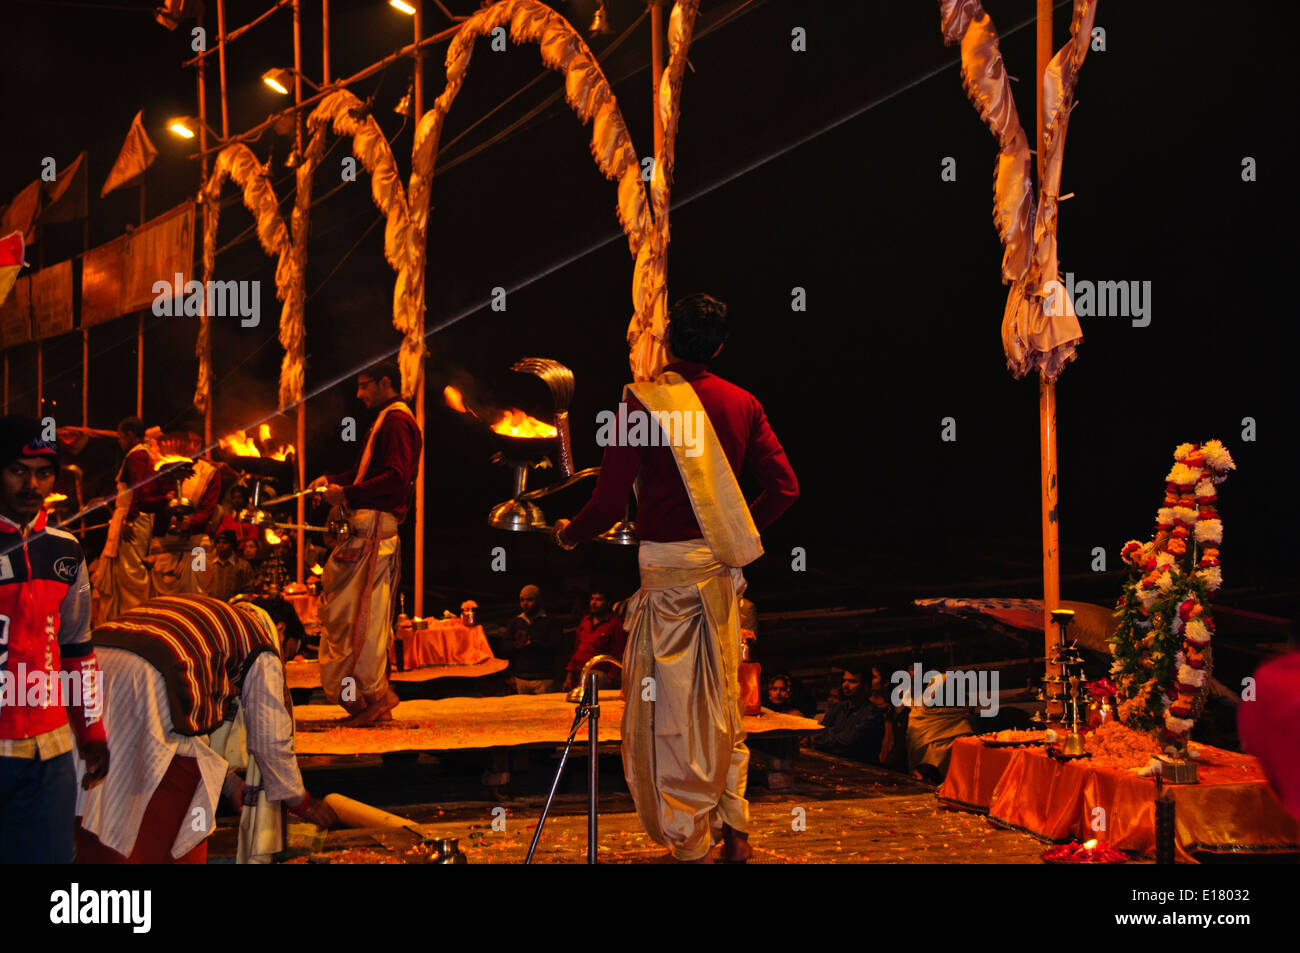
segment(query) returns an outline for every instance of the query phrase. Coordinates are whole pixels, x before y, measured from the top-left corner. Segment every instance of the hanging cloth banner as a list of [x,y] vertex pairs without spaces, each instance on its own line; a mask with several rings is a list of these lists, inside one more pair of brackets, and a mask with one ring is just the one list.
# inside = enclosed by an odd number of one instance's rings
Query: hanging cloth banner
[[158,294],[154,289],[155,283],[162,280],[175,287],[176,275],[181,275],[181,284],[193,277],[193,260],[195,204],[186,202],[125,235],[88,251],[83,257],[81,325],[87,327],[152,306]]
[[31,310],[36,339],[43,339],[57,336],[73,330],[73,297],[72,260],[67,260],[43,269],[31,275]]
[[24,276],[17,279],[8,297],[0,308],[0,346],[8,348],[32,341],[31,301],[31,276]]

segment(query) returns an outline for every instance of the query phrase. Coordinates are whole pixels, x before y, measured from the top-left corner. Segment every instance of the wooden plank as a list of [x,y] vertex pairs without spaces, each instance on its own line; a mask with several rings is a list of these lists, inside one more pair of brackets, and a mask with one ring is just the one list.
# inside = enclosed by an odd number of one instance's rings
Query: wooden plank
[[[294,750],[300,755],[346,754],[372,754],[401,751],[441,751],[562,745],[568,736],[576,708],[560,693],[541,695],[519,695],[485,698],[420,699],[400,703],[394,711],[394,721],[363,728],[342,727],[344,716],[340,708],[330,705],[296,705],[294,712],[298,727]],[[809,719],[765,711],[761,715],[744,718],[745,730],[754,736],[787,737],[815,734],[823,730],[821,725]],[[623,702],[618,691],[600,692],[600,737],[603,742],[619,742]]]

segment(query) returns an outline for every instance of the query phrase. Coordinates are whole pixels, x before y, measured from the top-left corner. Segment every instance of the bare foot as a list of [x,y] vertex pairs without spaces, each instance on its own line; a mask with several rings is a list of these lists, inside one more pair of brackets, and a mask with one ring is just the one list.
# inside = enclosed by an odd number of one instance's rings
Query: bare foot
[[723,845],[719,855],[719,860],[725,863],[742,864],[747,863],[753,853],[753,849],[748,843],[748,836],[746,832],[738,831],[724,824],[723,833]]
[[399,702],[396,693],[390,688],[381,696],[373,701],[361,712],[346,720],[344,724],[351,727],[361,727],[368,726],[380,721],[392,721],[392,712]]

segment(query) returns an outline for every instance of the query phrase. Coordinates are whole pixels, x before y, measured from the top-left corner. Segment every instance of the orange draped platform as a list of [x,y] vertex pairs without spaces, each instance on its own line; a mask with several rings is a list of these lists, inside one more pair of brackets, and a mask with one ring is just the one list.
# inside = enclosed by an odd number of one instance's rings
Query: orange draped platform
[[[942,804],[952,808],[983,813],[1000,826],[1021,830],[1056,843],[1100,838],[1116,849],[1144,854],[1155,853],[1154,782],[1129,770],[1094,767],[1087,758],[1063,763],[1048,757],[1040,747],[992,748],[973,738],[960,738],[953,746],[948,775],[936,794]],[[1275,797],[1256,758],[1200,744],[1199,784],[1167,786],[1176,802],[1176,838],[1178,859],[1195,863],[1194,853],[1253,855],[1287,854],[1300,851],[1300,827]],[[1105,830],[1095,829],[1096,808],[1104,808]]]
[[398,626],[395,635],[404,645],[403,666],[408,670],[432,666],[465,665],[477,665],[493,660],[494,656],[481,626],[467,627],[457,619],[432,621],[423,629],[406,629]]

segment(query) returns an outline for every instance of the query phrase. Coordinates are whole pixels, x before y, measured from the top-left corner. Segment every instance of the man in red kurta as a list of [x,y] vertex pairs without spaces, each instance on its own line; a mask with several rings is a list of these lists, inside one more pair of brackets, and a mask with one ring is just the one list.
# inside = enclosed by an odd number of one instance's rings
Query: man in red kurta
[[[566,549],[601,534],[622,518],[628,496],[640,475],[636,522],[642,586],[629,602],[624,671],[623,755],[625,772],[641,821],[652,838],[668,847],[679,861],[708,862],[711,838],[723,838],[723,861],[744,862],[751,852],[747,842],[748,807],[744,795],[748,758],[739,700],[740,598],[746,585],[740,568],[763,552],[757,536],[796,500],[797,479],[756,397],[709,372],[707,364],[720,352],[727,336],[726,305],[706,295],[691,295],[673,306],[668,327],[669,363],[657,381],[631,384],[616,418],[597,438],[606,444],[595,495],[573,520],[556,523],[555,540]],[[747,505],[735,480],[743,470],[754,475],[762,491]]]
[[399,399],[400,373],[395,363],[383,362],[357,376],[357,398],[378,415],[368,434],[358,464],[346,472],[318,478],[311,486],[323,489],[325,502],[341,507],[351,532],[331,553],[322,578],[323,598],[318,615],[325,629],[319,655],[323,690],[330,702],[342,705],[352,716],[351,723],[361,725],[389,719],[399,700],[388,684],[387,661],[400,568],[399,526],[407,512],[422,449],[422,437],[411,410]]
[[584,665],[592,658],[603,653],[621,660],[626,642],[626,635],[621,618],[612,612],[607,598],[602,591],[592,591],[589,600],[589,612],[580,620],[576,634],[574,651],[566,668],[566,678],[562,690],[567,691],[577,685]]

